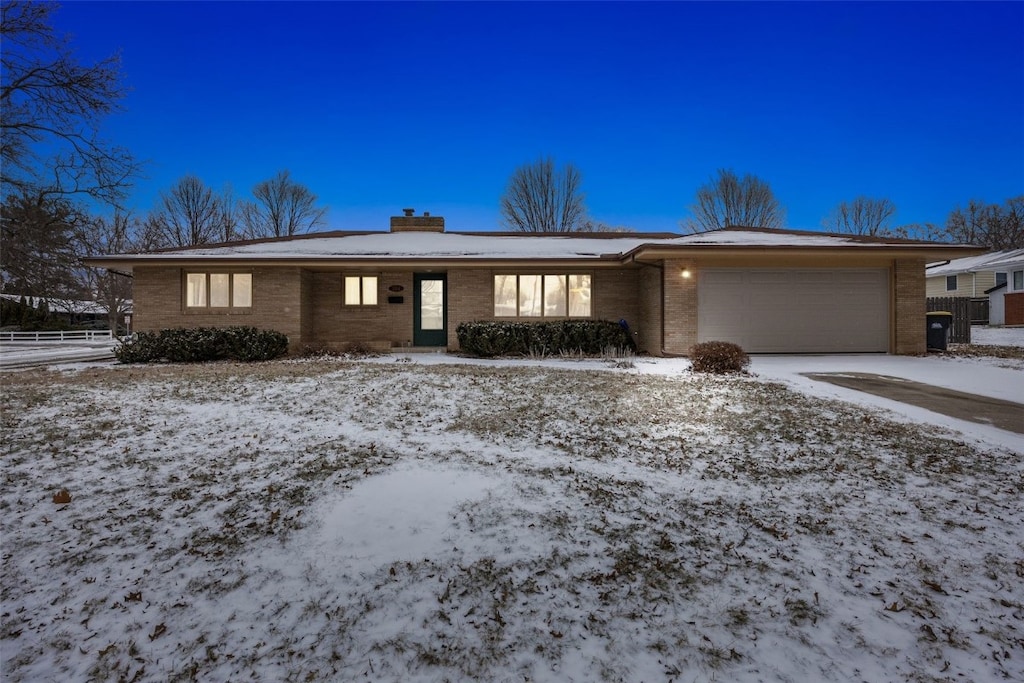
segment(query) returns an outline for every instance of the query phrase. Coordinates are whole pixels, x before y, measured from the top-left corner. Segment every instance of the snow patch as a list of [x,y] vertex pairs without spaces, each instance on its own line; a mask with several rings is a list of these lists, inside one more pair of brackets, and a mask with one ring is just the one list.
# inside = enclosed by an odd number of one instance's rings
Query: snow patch
[[497,485],[497,480],[472,471],[418,465],[390,471],[361,481],[346,495],[328,502],[312,532],[311,549],[323,568],[342,569],[349,572],[367,572],[398,561],[416,561],[435,556],[437,549],[450,545],[453,513],[460,504],[485,498]]

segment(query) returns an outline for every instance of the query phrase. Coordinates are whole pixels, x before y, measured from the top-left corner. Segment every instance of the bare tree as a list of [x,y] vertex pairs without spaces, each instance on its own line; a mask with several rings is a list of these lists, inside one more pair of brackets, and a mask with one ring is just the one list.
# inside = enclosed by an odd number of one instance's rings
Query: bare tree
[[995,204],[987,204],[978,200],[970,200],[965,208],[958,207],[951,212],[946,222],[946,231],[950,241],[985,246],[993,250],[1004,250],[1024,248],[1024,195],[1007,199],[1003,205]]
[[903,225],[893,229],[893,236],[904,238],[936,242],[948,242],[950,238],[944,226],[928,222],[923,223],[916,223]]
[[114,56],[91,65],[81,65],[74,59],[68,42],[55,36],[50,21],[51,14],[58,6],[54,3],[5,0],[1,6],[0,37],[4,45],[0,58],[0,159],[0,191],[5,196],[17,192],[24,195],[61,196],[84,194],[101,201],[115,203],[122,199],[139,167],[127,151],[98,138],[99,125],[104,116],[117,110],[116,104],[123,94],[119,81],[119,58]]
[[853,200],[840,202],[822,222],[823,227],[832,232],[859,235],[882,236],[891,236],[896,233],[891,226],[891,221],[896,212],[896,205],[888,198],[876,199],[863,196],[859,196]]
[[149,216],[145,229],[147,233],[146,241],[152,246],[173,247],[194,246],[216,242],[222,233],[223,221],[222,203],[219,197],[197,177],[188,175],[178,181],[168,192],[162,193],[158,209]]
[[692,216],[683,220],[680,226],[692,232],[703,232],[733,226],[771,228],[780,228],[784,226],[785,212],[774,195],[769,184],[752,175],[748,174],[740,178],[731,170],[720,169],[715,176],[697,190],[695,203],[690,206]]
[[239,203],[234,196],[233,189],[229,184],[223,190],[220,197],[220,231],[218,239],[224,242],[229,242],[243,237],[239,230],[239,218],[240,210]]
[[[132,252],[137,250],[136,238],[141,232],[141,222],[130,214],[116,210],[111,218],[97,217],[87,222],[79,233],[79,254],[83,256],[106,255]],[[132,281],[130,276],[111,269],[90,267],[84,269],[83,278],[92,294],[92,298],[107,310],[110,329],[117,331],[121,317],[128,312],[132,297]]]
[[253,195],[256,201],[243,203],[241,213],[246,235],[248,238],[289,236],[308,231],[322,223],[327,209],[315,206],[317,198],[307,187],[292,180],[288,169],[278,172],[273,178],[259,183],[253,189]]
[[511,176],[506,190],[500,202],[500,211],[504,225],[511,230],[522,232],[566,232],[585,231],[589,229],[584,202],[585,197],[581,190],[582,177],[580,171],[570,163],[558,170],[550,157],[517,168]]

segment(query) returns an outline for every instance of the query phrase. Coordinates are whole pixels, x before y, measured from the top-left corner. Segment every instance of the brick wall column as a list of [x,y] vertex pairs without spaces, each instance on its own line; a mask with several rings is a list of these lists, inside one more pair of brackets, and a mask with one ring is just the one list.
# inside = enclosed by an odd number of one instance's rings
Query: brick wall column
[[894,342],[893,353],[900,355],[917,355],[926,353],[926,302],[925,261],[918,259],[895,260],[894,267]]
[[[666,354],[687,354],[690,347],[697,342],[697,285],[699,274],[692,260],[673,259],[664,261],[662,277],[663,309],[663,347]],[[691,275],[687,278],[683,276],[684,269]]]

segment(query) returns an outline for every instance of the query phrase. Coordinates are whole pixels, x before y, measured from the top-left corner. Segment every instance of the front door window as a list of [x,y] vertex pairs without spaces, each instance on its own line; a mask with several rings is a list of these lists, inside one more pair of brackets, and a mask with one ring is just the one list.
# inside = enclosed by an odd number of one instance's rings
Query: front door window
[[420,317],[422,330],[440,330],[444,329],[443,305],[444,301],[444,280],[420,280]]
[[447,347],[446,275],[435,273],[416,273],[414,277],[414,316],[413,345]]

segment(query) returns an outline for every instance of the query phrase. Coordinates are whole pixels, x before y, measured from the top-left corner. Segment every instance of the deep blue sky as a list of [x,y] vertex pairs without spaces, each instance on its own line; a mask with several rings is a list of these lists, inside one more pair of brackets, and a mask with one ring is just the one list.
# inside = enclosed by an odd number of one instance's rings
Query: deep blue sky
[[127,95],[123,113],[108,119],[103,134],[150,162],[129,203],[143,213],[183,174],[194,173],[218,191],[228,184],[243,198],[255,183],[287,168],[330,208],[327,229],[380,229],[405,206],[446,216],[449,229],[497,229],[498,202],[510,174],[518,166],[547,155],[581,169],[590,213],[597,220],[644,230],[677,230],[697,187],[723,167],[767,180],[788,210],[789,227],[816,229],[835,203],[862,195],[891,198],[899,208],[897,223],[944,222],[949,211],[973,197],[996,203],[1024,192],[1024,3],[476,3],[66,2],[54,17],[58,31],[71,33],[81,60],[96,59],[120,50]]

